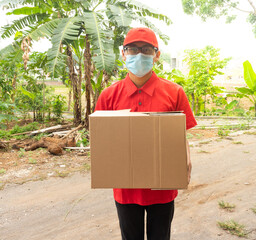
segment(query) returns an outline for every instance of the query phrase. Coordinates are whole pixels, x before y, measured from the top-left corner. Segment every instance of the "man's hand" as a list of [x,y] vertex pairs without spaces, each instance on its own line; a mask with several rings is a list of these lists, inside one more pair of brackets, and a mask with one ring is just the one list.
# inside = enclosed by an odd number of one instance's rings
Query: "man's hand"
[[188,185],[190,182],[191,176],[192,164],[190,158],[190,153],[189,144],[187,140],[187,166],[188,180]]

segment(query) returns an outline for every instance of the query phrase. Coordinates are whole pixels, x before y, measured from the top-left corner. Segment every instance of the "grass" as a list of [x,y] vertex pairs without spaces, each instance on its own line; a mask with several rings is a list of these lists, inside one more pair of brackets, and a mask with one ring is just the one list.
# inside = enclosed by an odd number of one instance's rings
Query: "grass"
[[200,144],[208,144],[212,142],[212,140],[207,140],[209,141],[204,141],[198,143]]
[[222,229],[228,232],[233,235],[235,235],[239,237],[246,237],[247,235],[245,228],[245,226],[240,224],[233,220],[229,220],[231,221],[222,222],[218,222],[218,226]]
[[60,171],[56,170],[56,173],[58,177],[64,178],[68,176],[69,174],[69,172],[67,171]]
[[29,158],[29,159],[28,163],[31,164],[37,164],[37,160],[32,158]]
[[209,151],[201,150],[201,149],[197,152],[200,153],[211,153]]
[[12,136],[12,134],[27,132],[35,130],[37,130],[40,126],[38,122],[33,122],[21,127],[16,124],[13,128],[7,131],[5,130],[0,130],[0,138],[3,139],[9,140],[10,138],[15,137],[17,139],[22,139],[26,137],[24,136]]
[[18,153],[19,158],[20,158],[24,157],[25,153],[25,149],[21,148],[20,149]]
[[4,183],[0,181],[0,190],[3,190],[5,186],[5,183]]
[[200,139],[202,136],[202,134],[198,134],[197,132],[196,137],[198,139]]
[[251,208],[252,212],[256,214],[256,208]]
[[0,174],[5,174],[6,173],[6,169],[2,168],[0,170]]
[[187,133],[186,138],[188,139],[192,139],[194,135],[190,133]]
[[231,142],[234,144],[244,144],[240,141],[233,141],[235,142]]
[[219,201],[218,203],[220,208],[223,209],[224,209],[230,212],[234,211],[235,205],[233,204],[227,203],[229,202]]
[[256,131],[254,132],[244,132],[244,134],[251,135],[256,135]]
[[83,169],[87,171],[90,171],[91,167],[89,164],[85,163],[84,165],[83,163]]
[[222,136],[228,136],[228,135],[230,131],[228,130],[218,129],[218,136],[224,137]]

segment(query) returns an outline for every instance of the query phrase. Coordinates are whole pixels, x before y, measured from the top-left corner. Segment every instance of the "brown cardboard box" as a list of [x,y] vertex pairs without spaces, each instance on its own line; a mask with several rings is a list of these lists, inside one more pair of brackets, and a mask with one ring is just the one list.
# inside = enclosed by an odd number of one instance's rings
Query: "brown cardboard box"
[[90,126],[91,162],[91,188],[139,188],[162,189],[182,189],[187,188],[187,164],[185,114],[179,112],[159,113],[151,113],[129,112],[129,110],[123,110],[119,111],[97,111],[89,116]]

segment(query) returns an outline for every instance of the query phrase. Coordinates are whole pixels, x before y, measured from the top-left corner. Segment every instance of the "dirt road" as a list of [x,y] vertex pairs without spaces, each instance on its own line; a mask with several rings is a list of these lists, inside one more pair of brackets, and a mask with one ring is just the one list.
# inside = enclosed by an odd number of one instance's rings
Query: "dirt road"
[[[191,148],[191,154],[193,165],[193,171],[191,183],[188,190],[180,191],[176,204],[175,216],[172,227],[172,240],[229,240],[242,239],[227,233],[216,225],[218,221],[226,221],[232,219],[239,223],[244,225],[249,234],[247,239],[256,240],[256,215],[252,210],[256,205],[256,135],[248,135],[244,134],[226,139],[216,138],[193,142]],[[0,192],[0,240],[109,240],[121,240],[117,217],[112,195],[112,189],[90,190],[90,174],[82,174],[76,173],[69,177],[63,178],[52,177],[47,180],[41,181],[27,182],[22,185],[8,184]],[[218,203],[221,199],[236,206],[232,213],[219,208]]]

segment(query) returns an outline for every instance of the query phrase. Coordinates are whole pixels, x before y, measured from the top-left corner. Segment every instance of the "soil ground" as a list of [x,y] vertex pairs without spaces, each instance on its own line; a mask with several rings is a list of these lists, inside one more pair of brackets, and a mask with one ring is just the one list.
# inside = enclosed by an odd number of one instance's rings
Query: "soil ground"
[[[6,169],[5,173],[0,174],[0,179],[2,186],[0,193],[0,240],[81,240],[121,240],[117,216],[111,189],[90,189],[90,160],[89,155],[81,156],[74,152],[67,152],[62,156],[52,156],[42,148],[32,152],[13,151],[9,152],[0,152],[0,169]],[[224,231],[218,227],[217,222],[222,221],[233,220],[244,225],[248,234],[247,239],[256,240],[256,215],[252,209],[256,208],[256,138],[255,129],[249,134],[231,134],[223,139],[219,137],[216,130],[193,129],[189,131],[190,135],[191,157],[193,165],[192,178],[188,189],[179,191],[179,195],[175,202],[175,214],[172,227],[172,240],[231,240],[242,239]],[[236,206],[232,213],[219,208],[218,202],[222,200]]]

